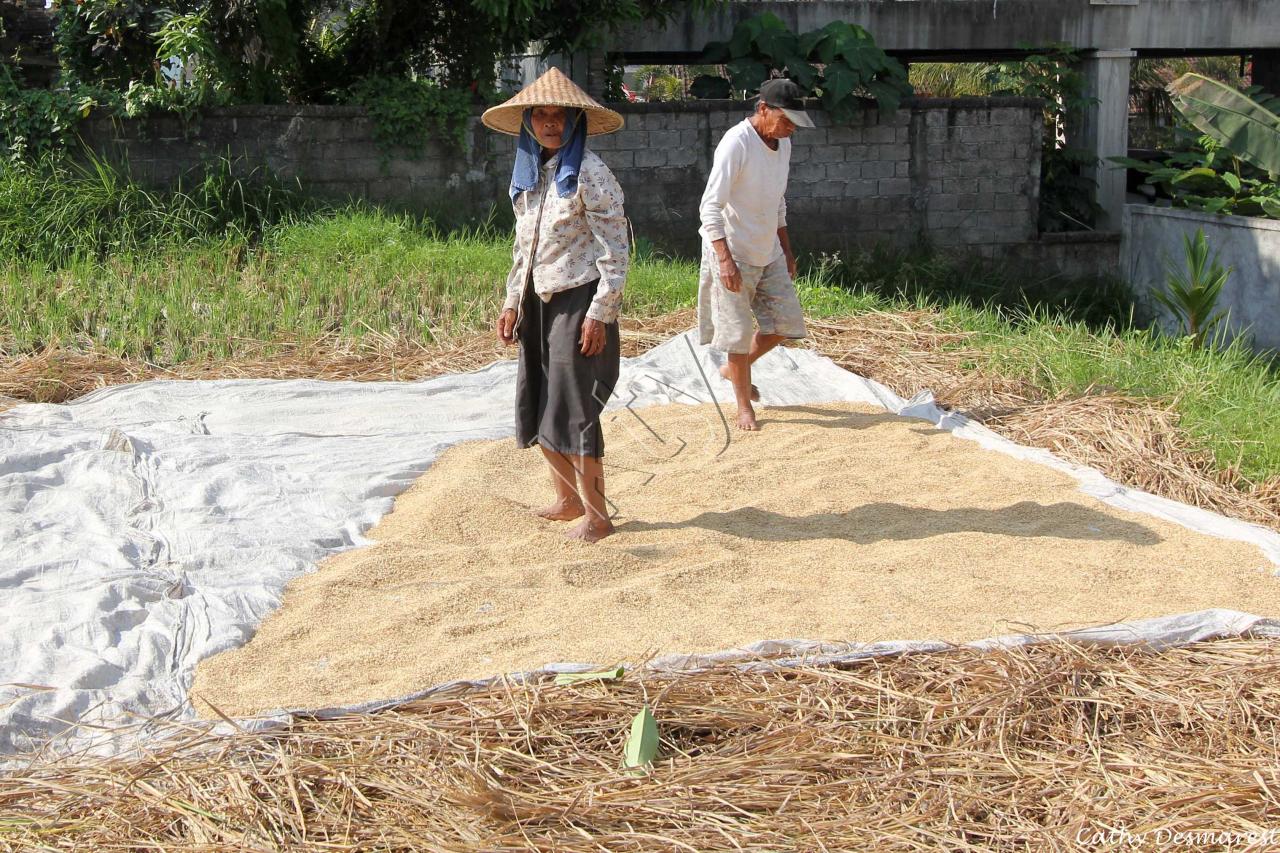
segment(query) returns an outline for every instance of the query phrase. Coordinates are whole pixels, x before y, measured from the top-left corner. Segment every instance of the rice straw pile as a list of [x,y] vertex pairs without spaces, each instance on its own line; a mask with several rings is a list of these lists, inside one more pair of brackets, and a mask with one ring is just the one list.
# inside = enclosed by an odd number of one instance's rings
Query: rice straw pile
[[[0,849],[219,851],[685,850],[841,851],[1151,849],[1172,831],[1211,833],[1245,850],[1248,833],[1280,832],[1280,640],[1230,638],[1164,651],[1084,648],[1061,643],[982,653],[969,649],[866,660],[841,668],[626,675],[622,680],[557,687],[548,681],[431,698],[375,715],[298,721],[274,732],[212,738],[192,729],[140,759],[45,766],[0,778]],[[619,767],[628,721],[647,703],[660,724],[659,756],[647,773],[632,776]],[[1143,845],[1091,843],[1122,830]],[[1200,834],[1196,850],[1226,849]]]

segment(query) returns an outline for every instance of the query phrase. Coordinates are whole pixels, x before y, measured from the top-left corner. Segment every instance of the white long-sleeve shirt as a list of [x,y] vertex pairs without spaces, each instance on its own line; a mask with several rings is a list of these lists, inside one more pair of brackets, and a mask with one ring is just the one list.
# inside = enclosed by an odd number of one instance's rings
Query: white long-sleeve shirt
[[789,138],[779,139],[777,151],[768,147],[747,118],[725,133],[716,148],[712,167],[700,205],[700,233],[707,242],[725,238],[734,260],[756,266],[766,266],[784,253],[776,232],[786,224],[785,191],[788,177],[791,146]]
[[[554,293],[600,279],[586,316],[608,324],[618,320],[629,262],[629,240],[621,187],[608,167],[594,152],[587,150],[583,155],[578,176],[578,191],[568,198],[561,198],[554,184],[556,157],[543,165],[536,189],[519,194],[513,203],[516,225],[512,266],[507,279],[504,309],[519,309],[535,239],[535,229],[539,230],[533,267],[534,292],[546,302]],[[543,204],[540,230],[537,210]]]

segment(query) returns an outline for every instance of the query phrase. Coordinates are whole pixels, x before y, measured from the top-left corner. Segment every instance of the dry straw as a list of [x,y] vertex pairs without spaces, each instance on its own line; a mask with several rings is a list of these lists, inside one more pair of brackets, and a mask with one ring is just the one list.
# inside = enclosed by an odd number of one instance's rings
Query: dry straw
[[[865,660],[843,668],[629,675],[619,682],[556,687],[550,681],[435,697],[375,715],[298,721],[281,731],[212,738],[192,730],[133,760],[44,764],[0,779],[0,850],[329,851],[487,850],[624,851],[1076,850],[1108,847],[1082,842],[1119,829],[1152,842],[1165,833],[1208,830],[1239,840],[1280,826],[1280,640],[1230,639],[1163,651],[1085,648],[1059,643],[985,654],[968,649]],[[648,703],[660,726],[660,755],[648,774],[635,778],[621,769],[621,750],[630,718]]]

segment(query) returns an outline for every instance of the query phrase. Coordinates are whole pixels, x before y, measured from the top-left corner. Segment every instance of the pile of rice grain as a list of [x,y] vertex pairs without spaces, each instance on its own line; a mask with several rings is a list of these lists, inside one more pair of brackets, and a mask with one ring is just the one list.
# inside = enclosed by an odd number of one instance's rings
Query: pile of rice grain
[[337,555],[289,585],[283,603],[248,644],[199,665],[192,694],[201,710],[243,716],[278,708],[315,708],[404,695],[443,681],[532,669],[557,660],[609,664],[658,653],[714,651],[772,638],[866,641],[909,639],[967,640],[1019,630],[1053,630],[1216,607],[1280,614],[1280,584],[1268,559],[1251,545],[1198,534],[1151,517],[1116,510],[1080,492],[1070,476],[982,448],[925,424],[850,403],[763,409],[760,433],[728,431],[715,407],[669,406],[617,412],[606,423],[606,475],[619,533],[594,546],[565,539],[568,524],[542,521],[530,513],[552,495],[546,467],[537,450],[519,451],[511,441],[463,443],[444,454],[371,533],[378,544]]

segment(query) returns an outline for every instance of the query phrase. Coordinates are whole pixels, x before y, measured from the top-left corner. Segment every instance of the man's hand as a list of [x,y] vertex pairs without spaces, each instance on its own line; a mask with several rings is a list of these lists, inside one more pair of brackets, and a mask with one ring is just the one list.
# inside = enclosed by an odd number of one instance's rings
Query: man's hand
[[514,328],[516,320],[516,311],[513,309],[504,309],[500,314],[495,325],[495,331],[500,341],[509,346],[514,342]]
[[797,266],[795,258],[790,251],[786,251],[784,254],[789,275],[793,282],[796,278],[797,274]]
[[727,253],[719,258],[719,275],[721,283],[728,291],[736,293],[740,291],[742,286],[741,274],[733,258]]
[[590,357],[602,353],[605,347],[606,336],[605,331],[605,324],[598,320],[588,317],[583,320],[581,331],[581,354]]

